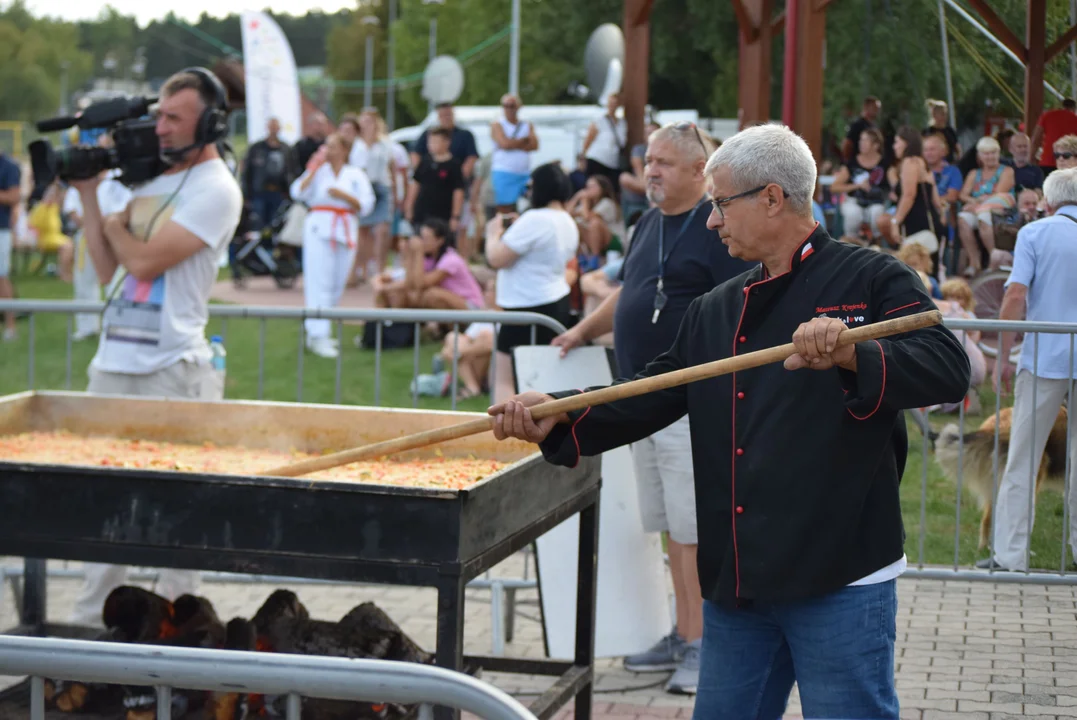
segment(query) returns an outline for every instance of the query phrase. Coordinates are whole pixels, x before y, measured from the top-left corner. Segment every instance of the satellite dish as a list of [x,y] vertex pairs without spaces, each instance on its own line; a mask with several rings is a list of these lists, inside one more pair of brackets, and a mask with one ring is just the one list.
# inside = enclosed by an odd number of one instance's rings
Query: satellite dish
[[623,32],[617,24],[607,23],[597,27],[588,40],[585,51],[584,63],[588,86],[595,92],[600,92],[599,100],[603,102],[611,92],[618,92],[621,88],[625,55],[625,45]]
[[622,61],[615,59],[610,61],[608,70],[606,76],[606,82],[602,89],[601,93],[598,100],[601,105],[605,105],[609,96],[612,94],[620,92],[622,84],[623,70]]
[[423,74],[422,97],[435,105],[443,103],[453,103],[461,96],[464,86],[464,73],[462,65],[452,56],[443,55],[437,57],[428,64]]

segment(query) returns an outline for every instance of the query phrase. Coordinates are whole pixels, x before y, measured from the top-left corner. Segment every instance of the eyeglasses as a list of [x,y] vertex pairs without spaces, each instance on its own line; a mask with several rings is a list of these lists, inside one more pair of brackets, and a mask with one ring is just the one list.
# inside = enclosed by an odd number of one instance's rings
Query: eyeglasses
[[673,129],[679,131],[685,131],[692,129],[704,153],[704,157],[709,157],[710,153],[709,153],[696,124],[690,121],[682,121],[673,125]]
[[1061,159],[1069,159],[1077,157],[1077,153],[1069,152],[1055,152],[1054,157],[1056,160]]
[[[727,197],[715,198],[710,201],[714,210],[718,212],[723,221],[725,220],[724,211],[723,207],[735,200],[740,199],[754,195],[766,189],[771,184],[770,183],[733,195]],[[783,197],[788,198],[788,193],[783,188]]]

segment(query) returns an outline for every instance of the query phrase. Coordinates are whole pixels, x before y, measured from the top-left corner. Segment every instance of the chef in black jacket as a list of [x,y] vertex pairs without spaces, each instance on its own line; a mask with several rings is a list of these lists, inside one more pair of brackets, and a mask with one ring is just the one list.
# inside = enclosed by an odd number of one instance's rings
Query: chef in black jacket
[[970,363],[960,342],[942,325],[835,350],[840,330],[935,309],[918,277],[890,255],[833,240],[811,217],[817,167],[807,144],[787,127],[772,124],[748,128],[731,138],[711,156],[705,169],[713,201],[709,223],[734,256],[761,264],[692,302],[674,342],[636,377],[650,376],[791,342],[798,352],[784,362],[535,421],[526,407],[579,392],[525,393],[490,408],[496,436],[536,441],[549,462],[573,467],[581,455],[596,455],[652,434],[686,414],[690,415],[699,535],[698,564],[704,603],[704,635],[695,719],[780,718],[795,680],[805,717],[898,718],[899,710],[894,685],[894,645],[896,633],[896,578],[905,570],[904,537],[898,490],[908,445],[903,410],[962,400],[970,385]]

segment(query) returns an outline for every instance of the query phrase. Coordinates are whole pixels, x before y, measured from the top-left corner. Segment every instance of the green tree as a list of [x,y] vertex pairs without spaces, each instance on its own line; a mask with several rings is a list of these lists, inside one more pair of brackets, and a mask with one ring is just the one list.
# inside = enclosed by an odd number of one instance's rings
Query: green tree
[[21,0],[17,0],[0,13],[0,120],[32,122],[56,114],[61,104],[61,78],[66,69],[70,91],[89,76],[92,60],[86,52],[79,50],[79,32],[76,25],[49,19],[36,19],[29,14]]

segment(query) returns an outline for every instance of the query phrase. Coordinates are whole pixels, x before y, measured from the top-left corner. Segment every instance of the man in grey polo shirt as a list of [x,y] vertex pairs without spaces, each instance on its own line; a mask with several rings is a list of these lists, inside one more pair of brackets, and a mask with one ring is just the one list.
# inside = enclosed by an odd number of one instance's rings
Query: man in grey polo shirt
[[[1028,333],[1024,337],[1014,390],[1015,396],[1007,462],[994,512],[993,555],[977,563],[977,567],[1025,571],[1028,567],[1030,501],[1033,478],[1037,475],[1047,441],[1064,398],[1073,412],[1076,358],[1071,358],[1071,340],[1068,334]],[[1024,226],[1018,233],[1014,253],[1013,270],[1007,282],[999,319],[1070,323],[1077,323],[1077,285],[1072,281],[1077,263],[1077,168],[1053,172],[1044,182],[1045,200],[1050,216]],[[1070,546],[1077,558],[1077,422],[1072,423],[1068,441]],[[1003,333],[993,380],[996,391],[1001,390],[1010,364],[1003,360],[1009,357],[1014,333]]]

